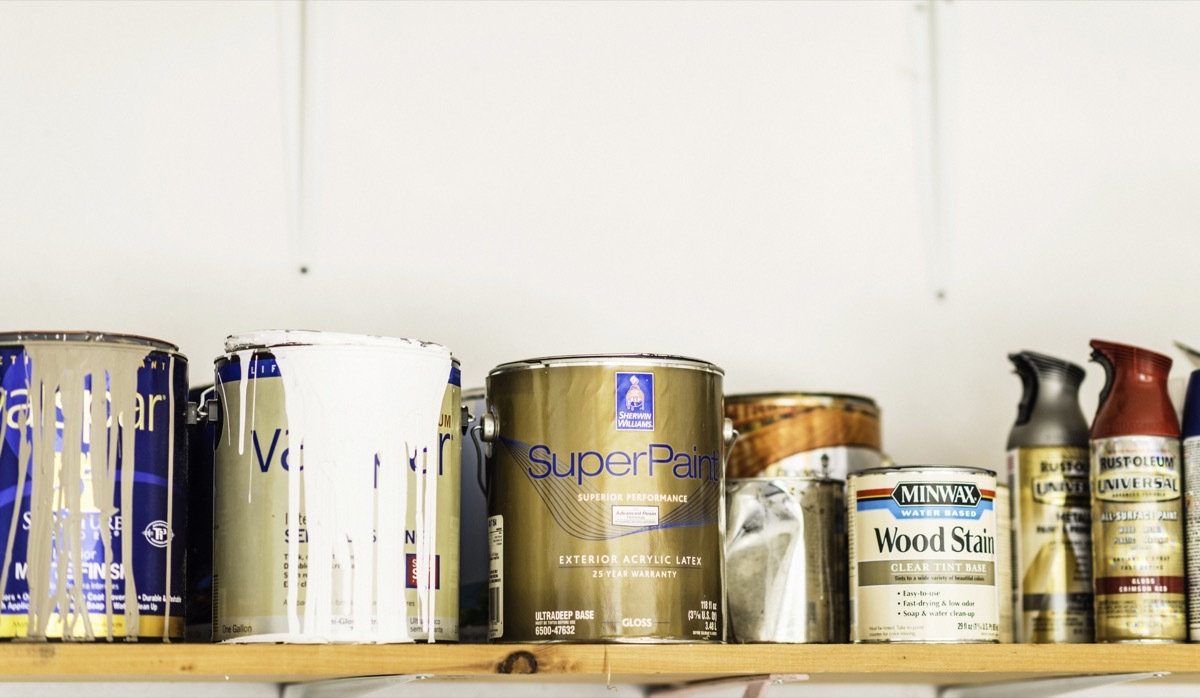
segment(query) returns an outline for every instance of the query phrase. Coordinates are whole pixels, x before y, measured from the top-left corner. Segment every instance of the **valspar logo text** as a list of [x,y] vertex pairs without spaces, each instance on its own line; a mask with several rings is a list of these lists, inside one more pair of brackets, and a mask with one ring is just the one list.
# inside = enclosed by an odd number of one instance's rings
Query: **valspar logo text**
[[616,372],[616,431],[654,431],[654,375],[650,373],[638,373]]

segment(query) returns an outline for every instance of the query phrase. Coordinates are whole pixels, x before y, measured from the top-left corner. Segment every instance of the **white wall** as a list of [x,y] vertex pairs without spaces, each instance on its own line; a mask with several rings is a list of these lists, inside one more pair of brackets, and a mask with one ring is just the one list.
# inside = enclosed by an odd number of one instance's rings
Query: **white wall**
[[[304,258],[312,270],[302,277],[287,220],[278,7],[273,3],[0,3],[0,235],[6,280],[0,292],[4,328],[99,329],[159,336],[182,346],[200,383],[230,332],[267,327],[297,327],[419,337],[443,342],[463,361],[466,385],[477,385],[498,362],[556,353],[643,351],[690,354],[724,366],[728,392],[787,389],[852,391],[876,397],[884,410],[885,446],[897,461],[998,465],[1020,390],[1004,355],[1026,347],[1085,362],[1092,336],[1135,343],[1172,354],[1173,338],[1199,345],[1191,266],[1200,253],[1200,90],[1200,5],[1179,3],[961,3],[954,9],[953,108],[956,222],[945,268],[931,269],[919,217],[914,110],[913,3],[345,3],[321,7],[318,17],[325,47],[319,222]],[[1090,364],[1084,411],[1093,412],[1103,373]],[[935,299],[934,279],[947,279],[945,300]]]
[[[918,218],[910,3],[515,3],[367,3],[324,6],[318,17],[325,41],[320,217],[301,277],[286,219],[278,9],[273,3],[7,3],[0,7],[0,230],[8,263],[4,325],[11,328],[92,328],[150,334],[181,344],[199,382],[230,332],[263,327],[300,327],[413,336],[444,342],[463,360],[467,384],[479,384],[489,368],[503,361],[558,352],[670,351],[712,360],[726,369],[729,392],[778,389],[851,391],[875,396],[884,408],[885,445],[898,461],[996,465],[1019,391],[1004,354],[1030,347],[1085,362],[1089,337],[1100,336],[1169,351],[1172,338],[1200,344],[1200,329],[1187,327],[1189,263],[1199,250],[1200,94],[1192,88],[1200,60],[1200,5],[1167,3],[1035,4],[969,3],[956,7],[956,224],[946,263],[931,271]],[[1102,382],[1094,364],[1084,388],[1089,413]],[[935,300],[931,278],[946,276],[947,298]]]

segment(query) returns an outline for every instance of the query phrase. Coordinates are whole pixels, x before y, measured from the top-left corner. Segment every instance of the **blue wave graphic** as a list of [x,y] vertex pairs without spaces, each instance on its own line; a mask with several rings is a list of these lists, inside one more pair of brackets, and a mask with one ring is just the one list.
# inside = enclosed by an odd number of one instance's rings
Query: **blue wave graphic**
[[[689,494],[685,504],[645,502],[646,505],[675,507],[660,517],[658,525],[641,527],[618,526],[612,523],[612,503],[600,501],[579,501],[577,495],[602,493],[588,477],[581,484],[569,478],[546,477],[537,479],[530,474],[535,465],[528,455],[533,445],[502,437],[500,443],[517,464],[550,513],[556,524],[567,534],[579,539],[592,541],[609,540],[661,529],[702,526],[717,524],[721,497],[720,482],[705,479]],[[559,458],[560,463],[571,461]],[[660,474],[655,477],[674,477]]]

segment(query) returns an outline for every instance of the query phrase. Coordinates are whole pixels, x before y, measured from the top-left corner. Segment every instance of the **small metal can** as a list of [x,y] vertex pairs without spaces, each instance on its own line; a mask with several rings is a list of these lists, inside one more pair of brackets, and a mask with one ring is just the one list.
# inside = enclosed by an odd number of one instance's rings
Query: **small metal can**
[[847,473],[881,466],[880,411],[872,399],[860,396],[829,393],[778,392],[725,396],[725,413],[740,435],[729,457],[727,476],[731,478],[764,477],[801,477],[846,480]]
[[956,466],[906,466],[874,469],[851,474],[847,484],[851,634],[853,643],[942,642],[952,643],[991,642],[998,641],[997,533],[995,508],[996,476],[994,471]]
[[844,481],[801,478],[753,478],[728,481],[727,494],[726,585],[728,596],[728,615],[735,642],[846,643],[848,612]]

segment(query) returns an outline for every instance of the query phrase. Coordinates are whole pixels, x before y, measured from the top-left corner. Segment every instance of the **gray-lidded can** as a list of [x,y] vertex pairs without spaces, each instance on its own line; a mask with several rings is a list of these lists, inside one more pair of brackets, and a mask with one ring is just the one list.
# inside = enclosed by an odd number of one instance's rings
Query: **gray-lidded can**
[[850,599],[850,641],[864,643],[926,642],[931,643],[997,642],[998,638],[997,535],[994,506],[996,479],[994,471],[958,466],[909,466],[871,469],[850,474],[847,484]]
[[1027,643],[1083,643],[1094,641],[1092,574],[1091,517],[1088,448],[1089,427],[1079,404],[1078,391],[1086,372],[1074,363],[1025,350],[1008,356],[1022,381],[1023,391],[1016,419],[1007,443],[1007,478],[1012,494],[1015,641]]
[[740,642],[820,643],[845,643],[848,638],[848,612],[844,480],[797,478],[754,478],[730,480],[727,485],[726,585],[728,592],[728,611],[733,640]]
[[491,639],[505,642],[712,642],[725,640],[723,573],[725,419],[722,414],[722,371],[714,365],[693,359],[649,354],[551,357],[503,364],[487,376],[487,412],[481,425],[481,437],[492,444],[488,467]]

